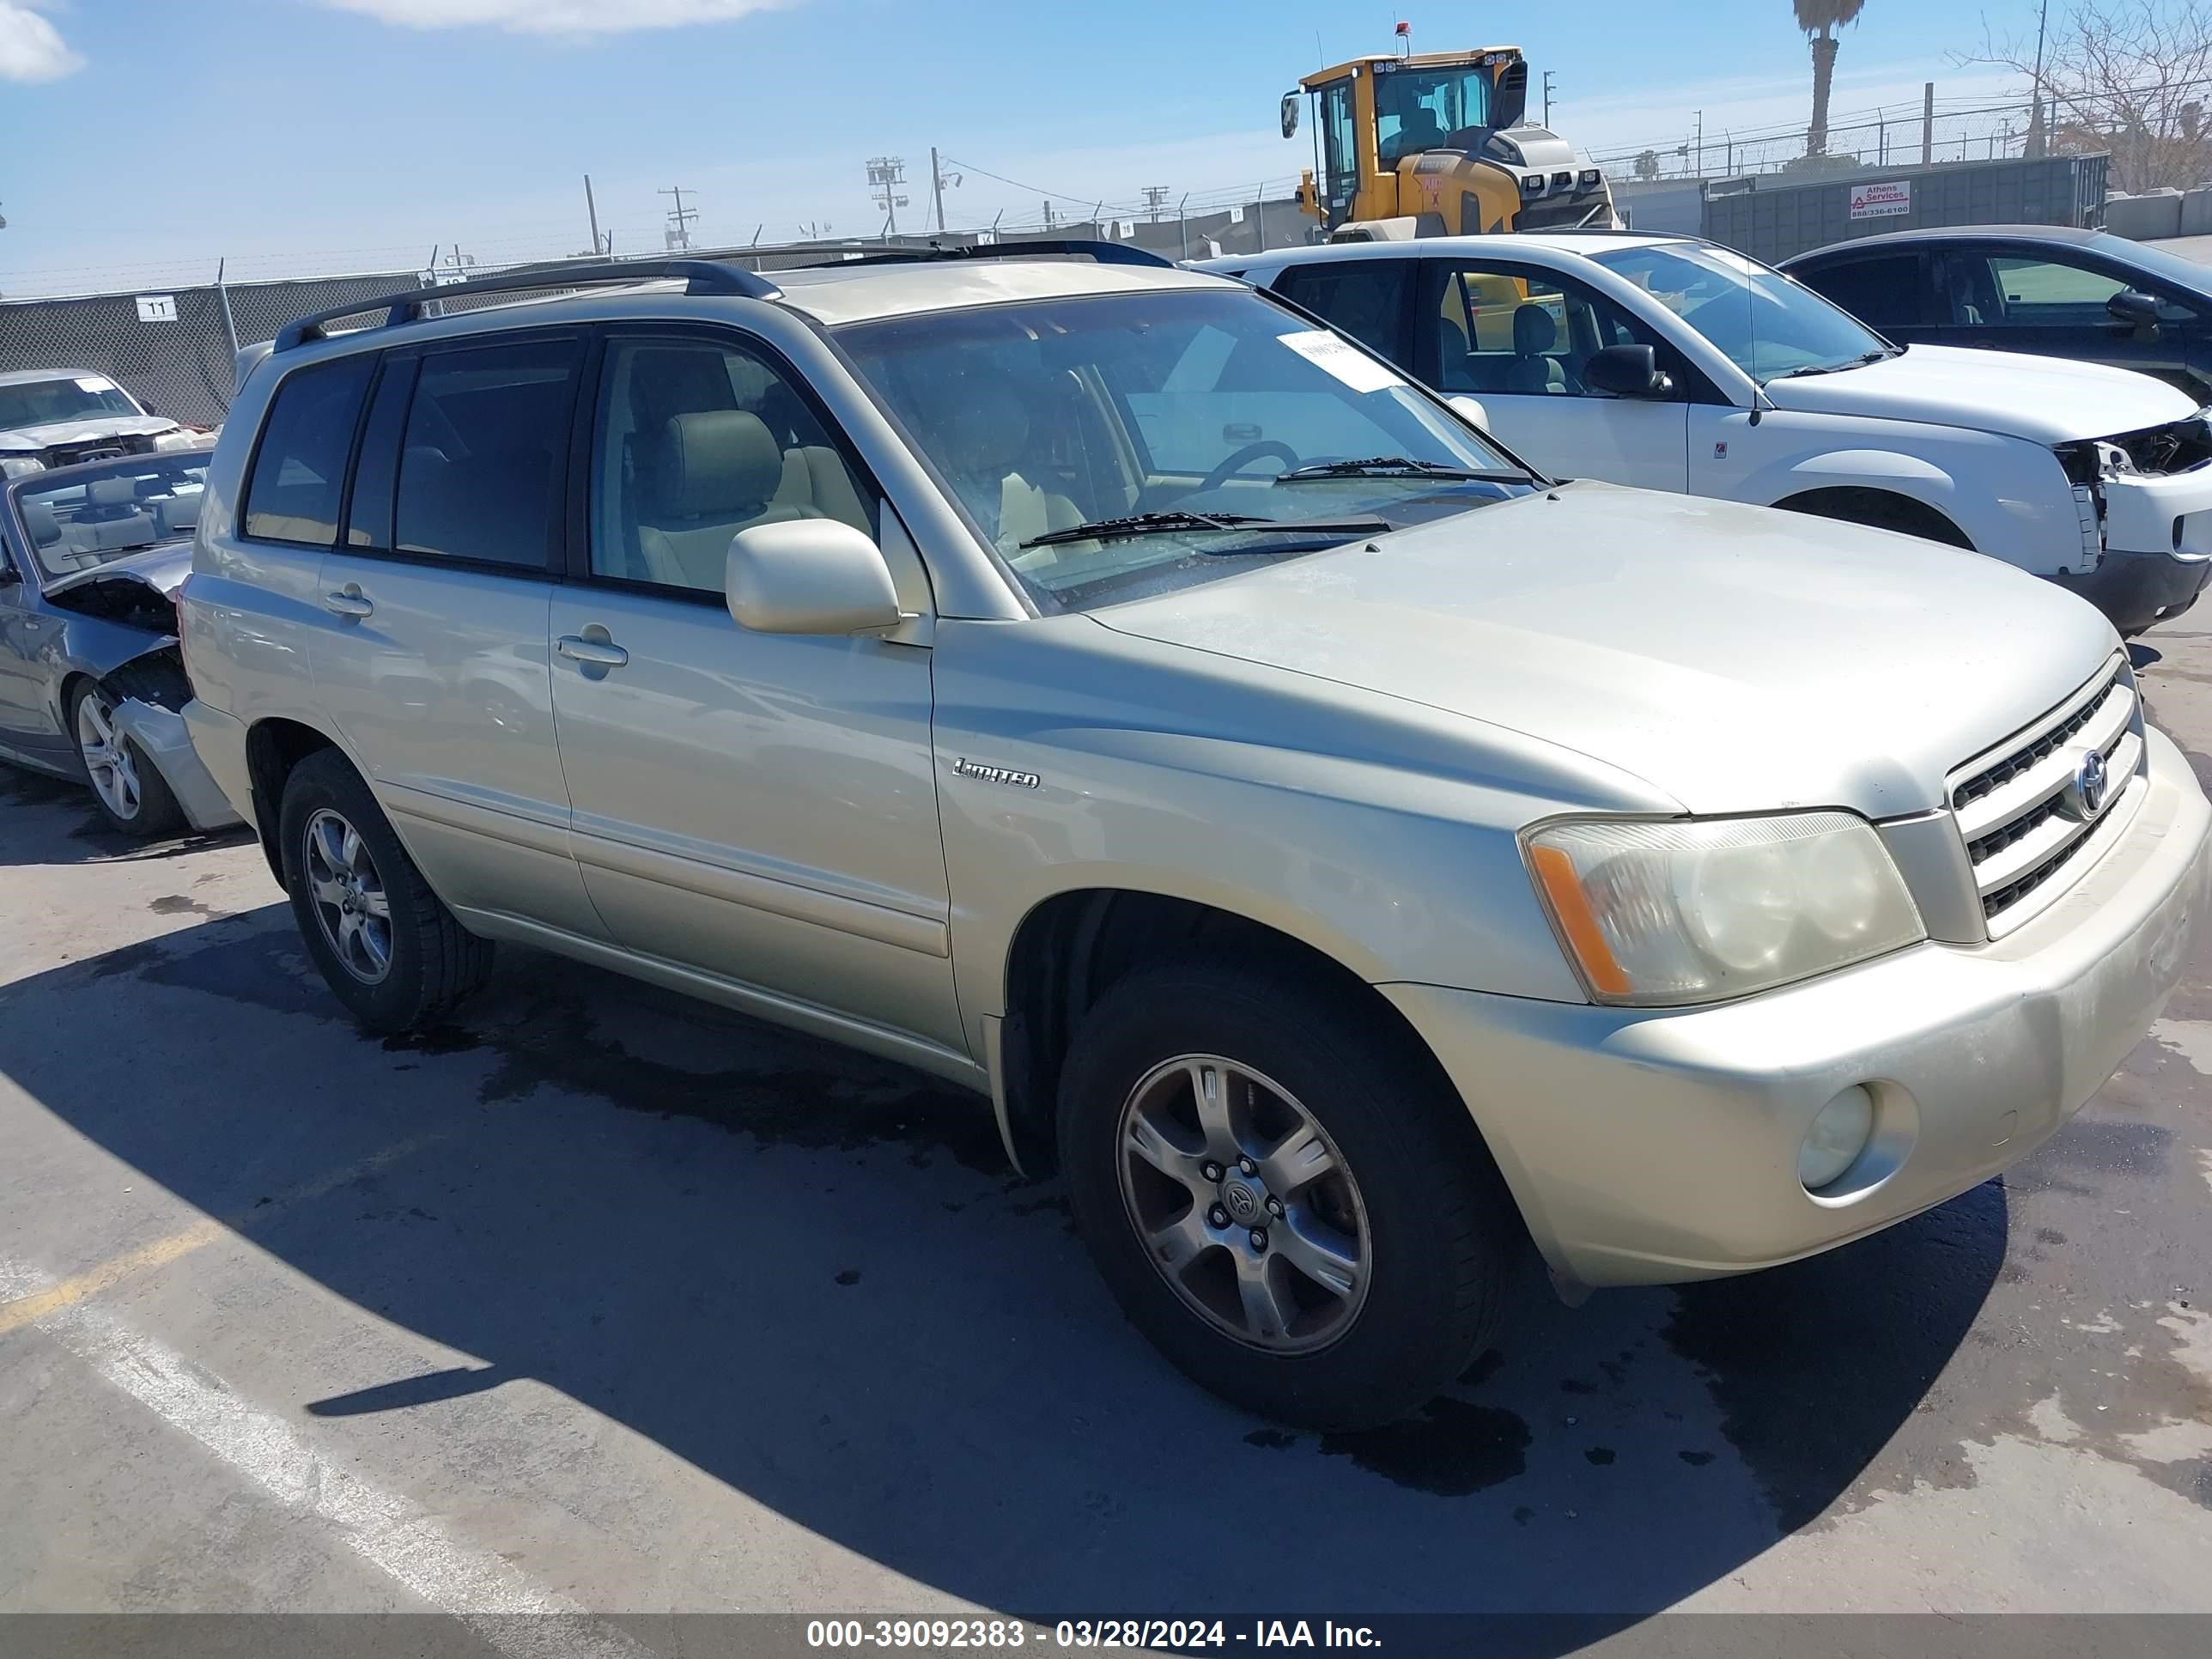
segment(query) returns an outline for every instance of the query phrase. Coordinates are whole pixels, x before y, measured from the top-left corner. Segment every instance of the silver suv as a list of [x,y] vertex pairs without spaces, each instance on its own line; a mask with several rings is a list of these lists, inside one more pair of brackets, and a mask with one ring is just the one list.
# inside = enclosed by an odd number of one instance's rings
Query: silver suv
[[2093,1094],[2162,1008],[2208,894],[2207,803],[2175,746],[2145,724],[2125,654],[2089,605],[1997,562],[1884,532],[1729,503],[1541,477],[1378,358],[1273,296],[1112,247],[860,260],[766,278],[709,262],[583,269],[396,297],[354,332],[307,319],[252,371],[215,454],[182,611],[196,747],[261,840],[331,989],[372,1030],[436,1022],[486,979],[495,939],[542,946],[911,1063],[987,1097],[1018,1167],[1063,1171],[1078,1225],[1131,1321],[1198,1381],[1264,1413],[1320,1425],[1389,1419],[1462,1370],[1496,1316],[1505,1272],[1531,1242],[1564,1290],[1736,1273],[1823,1250],[1942,1201],[2022,1157]]

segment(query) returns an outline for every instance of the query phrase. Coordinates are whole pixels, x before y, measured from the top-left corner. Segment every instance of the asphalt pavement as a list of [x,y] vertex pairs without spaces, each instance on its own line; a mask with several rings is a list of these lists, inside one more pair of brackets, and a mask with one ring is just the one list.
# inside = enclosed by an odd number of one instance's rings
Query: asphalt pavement
[[[1604,1292],[1571,1311],[1532,1278],[1492,1349],[1416,1421],[1365,1435],[1292,1434],[1239,1413],[1182,1382],[1121,1320],[1070,1231],[1061,1194],[1006,1168],[982,1104],[918,1075],[550,957],[507,950],[492,987],[450,1027],[415,1041],[366,1038],[341,1015],[309,966],[258,848],[240,836],[140,847],[109,835],[76,792],[10,770],[0,781],[0,1610],[64,1612],[449,1612],[501,1650],[499,1618],[605,1613],[1012,1613],[1038,1620],[1268,1611],[1325,1598],[1341,1613],[1757,1612],[2212,1611],[2212,935],[2163,1020],[2079,1118],[2016,1170],[1901,1227],[1791,1268],[1684,1289]],[[2136,649],[2151,712],[2212,781],[2212,617],[2161,627]]]

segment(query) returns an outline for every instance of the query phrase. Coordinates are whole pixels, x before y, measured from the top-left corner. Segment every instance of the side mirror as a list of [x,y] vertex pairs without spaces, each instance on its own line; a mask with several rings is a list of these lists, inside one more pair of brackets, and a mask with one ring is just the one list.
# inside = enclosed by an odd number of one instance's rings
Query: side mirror
[[845,635],[896,627],[902,618],[890,571],[880,549],[861,532],[835,520],[813,519],[762,524],[735,533],[726,558],[725,593],[729,613],[740,626],[757,633]]
[[1451,409],[1476,429],[1487,433],[1490,429],[1486,410],[1478,399],[1464,394],[1454,394],[1447,397],[1445,401]]
[[2135,289],[2123,289],[2111,295],[2106,303],[2107,313],[2117,320],[2133,327],[2140,336],[2154,337],[2160,322],[2160,303],[2154,295]]
[[1608,395],[1627,398],[1654,399],[1670,398],[1675,389],[1671,377],[1658,367],[1655,348],[1647,344],[1619,344],[1601,348],[1583,367],[1581,377],[1586,387]]
[[1301,94],[1294,91],[1283,96],[1280,105],[1280,135],[1285,139],[1292,138],[1299,129]]

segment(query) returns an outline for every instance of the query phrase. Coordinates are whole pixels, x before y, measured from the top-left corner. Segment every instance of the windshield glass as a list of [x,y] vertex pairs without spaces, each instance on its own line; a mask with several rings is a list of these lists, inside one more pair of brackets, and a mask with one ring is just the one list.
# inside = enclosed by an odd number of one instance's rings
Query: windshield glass
[[115,416],[134,416],[142,413],[121,388],[102,377],[89,375],[0,385],[0,430],[67,421]]
[[[836,337],[987,542],[1048,609],[1082,609],[1213,580],[1269,562],[1469,509],[1529,489],[1528,474],[1394,370],[1332,332],[1315,329],[1248,289],[1136,291],[1042,301],[846,325]],[[1170,522],[1119,523],[1148,514],[1172,514]],[[1097,536],[1063,533],[1097,526]]]
[[1647,290],[1760,383],[1792,374],[1830,372],[1892,355],[1893,348],[1842,310],[1783,274],[1727,249],[1691,242],[1624,247],[1595,253],[1593,259]]
[[1490,71],[1481,68],[1399,69],[1378,64],[1374,79],[1378,142],[1383,164],[1394,165],[1401,157],[1442,147],[1451,133],[1490,124]]
[[71,574],[158,543],[190,537],[197,524],[208,463],[207,453],[131,458],[55,473],[49,481],[36,475],[16,486],[13,492],[23,537],[48,576]]

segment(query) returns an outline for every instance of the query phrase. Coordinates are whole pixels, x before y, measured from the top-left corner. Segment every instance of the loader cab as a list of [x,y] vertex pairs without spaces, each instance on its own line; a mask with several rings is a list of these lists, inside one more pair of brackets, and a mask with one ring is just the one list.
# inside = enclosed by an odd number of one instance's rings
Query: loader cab
[[[1314,190],[1300,191],[1307,210],[1331,230],[1348,221],[1386,219],[1401,213],[1398,169],[1401,161],[1429,151],[1479,149],[1492,131],[1517,123],[1525,111],[1527,66],[1517,47],[1468,52],[1365,57],[1320,71],[1302,80],[1299,90],[1313,100],[1316,170]],[[1298,93],[1285,97],[1282,128],[1286,137],[1297,131]]]

